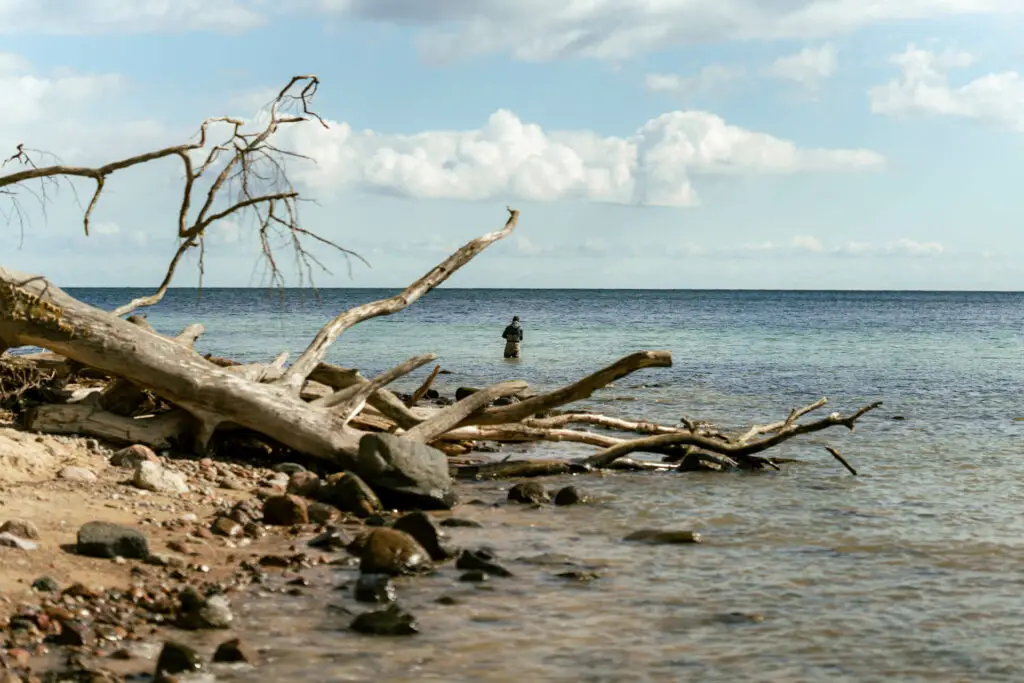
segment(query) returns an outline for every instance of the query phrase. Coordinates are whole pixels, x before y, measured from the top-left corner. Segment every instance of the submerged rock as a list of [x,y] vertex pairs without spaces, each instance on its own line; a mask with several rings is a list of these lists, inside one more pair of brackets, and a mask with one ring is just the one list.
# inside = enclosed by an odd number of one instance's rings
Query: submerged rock
[[423,443],[402,438],[386,433],[369,433],[361,438],[354,470],[377,494],[388,509],[414,509],[429,510],[450,509],[456,502],[449,472],[447,456],[442,452]]
[[263,520],[264,524],[275,526],[291,526],[299,524],[305,524],[309,522],[307,506],[305,500],[298,496],[287,494],[269,497],[264,503],[263,510]]
[[108,559],[116,557],[145,560],[149,555],[148,541],[145,536],[138,530],[106,522],[93,521],[85,524],[79,530],[77,536],[76,552],[81,555]]
[[360,536],[349,547],[349,551],[360,557],[360,569],[362,573],[373,574],[378,573],[392,576],[422,572],[431,568],[428,553],[415,539],[403,532],[385,528],[377,528]]
[[510,577],[514,574],[508,570],[492,561],[493,557],[490,553],[482,550],[470,551],[472,550],[463,550],[456,561],[456,568],[464,570],[479,570],[495,576],[504,577]]
[[354,589],[354,597],[358,602],[381,603],[391,603],[395,601],[397,596],[395,587],[390,577],[385,574],[360,574]]
[[550,501],[550,496],[543,486],[539,482],[533,481],[516,483],[509,491],[508,496],[508,502],[527,504],[542,504]]
[[337,521],[341,519],[341,512],[335,506],[320,502],[313,502],[308,505],[307,510],[310,522],[317,524],[329,524]]
[[556,506],[568,506],[587,502],[588,496],[579,490],[574,486],[570,485],[562,488],[556,494],[553,501]]
[[350,540],[342,529],[337,527],[330,527],[320,534],[308,542],[309,547],[332,551],[340,550],[345,548],[350,544]]
[[454,556],[455,552],[448,544],[445,536],[431,517],[422,511],[418,511],[404,515],[394,523],[393,528],[406,533],[416,540],[429,554],[432,560],[439,563]]
[[702,542],[702,537],[700,533],[692,530],[668,530],[644,529],[633,532],[623,539],[629,541],[633,541],[644,542],[652,544],[690,544]]
[[359,517],[366,518],[382,511],[383,507],[380,500],[371,487],[366,484],[359,476],[351,472],[346,471],[331,475],[327,481],[327,485],[321,493],[321,500],[333,506],[342,511],[352,513]]
[[240,638],[234,638],[220,644],[217,648],[213,656],[212,661],[218,663],[236,663],[240,662],[251,663],[257,663],[257,656]]
[[170,641],[165,643],[159,655],[154,676],[158,679],[164,674],[171,675],[198,671],[202,669],[203,664],[202,659],[196,650],[186,645]]
[[419,633],[419,628],[414,616],[402,609],[397,604],[393,603],[385,609],[364,613],[356,617],[351,624],[350,628],[356,632],[370,635],[393,636],[413,635]]
[[477,521],[463,518],[451,517],[440,521],[440,526],[445,527],[479,528],[482,528],[483,525]]
[[230,602],[226,595],[219,593],[204,598],[193,588],[188,588],[179,595],[182,609],[177,626],[189,630],[228,629],[235,619],[230,607]]

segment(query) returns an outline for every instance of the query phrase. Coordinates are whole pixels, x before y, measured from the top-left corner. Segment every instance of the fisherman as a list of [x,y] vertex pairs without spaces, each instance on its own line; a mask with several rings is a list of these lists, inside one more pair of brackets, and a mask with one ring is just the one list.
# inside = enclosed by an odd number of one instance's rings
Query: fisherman
[[520,320],[518,316],[514,316],[511,323],[503,331],[502,336],[506,341],[504,353],[504,358],[509,359],[519,359],[520,345],[524,338],[523,329],[520,324]]

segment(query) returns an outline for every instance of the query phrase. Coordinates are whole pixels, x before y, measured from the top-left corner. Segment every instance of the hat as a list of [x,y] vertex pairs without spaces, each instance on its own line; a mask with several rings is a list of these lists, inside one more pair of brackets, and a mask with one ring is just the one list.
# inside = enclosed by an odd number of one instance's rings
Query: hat
[[513,316],[512,320],[514,321],[512,322],[516,322],[520,320],[519,316]]

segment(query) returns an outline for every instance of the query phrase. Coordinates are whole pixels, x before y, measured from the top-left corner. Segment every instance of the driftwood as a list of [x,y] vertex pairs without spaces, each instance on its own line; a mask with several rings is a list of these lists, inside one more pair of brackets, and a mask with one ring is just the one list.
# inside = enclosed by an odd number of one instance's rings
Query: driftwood
[[[89,168],[37,165],[21,146],[5,161],[18,169],[0,176],[0,200],[11,197],[28,183],[48,184],[71,178],[92,180],[96,187],[83,218],[84,231],[111,175],[167,157],[180,159],[185,171],[177,229],[178,243],[157,290],[107,312],[78,301],[40,275],[28,275],[0,265],[0,351],[31,345],[50,352],[27,362],[60,383],[86,375],[109,382],[103,389],[74,402],[83,392],[54,393],[54,401],[28,409],[23,418],[30,428],[45,432],[86,434],[121,443],[133,442],[204,452],[218,429],[246,431],[340,469],[351,467],[363,434],[387,431],[407,440],[434,445],[450,454],[467,453],[479,442],[572,442],[602,449],[584,461],[518,461],[469,465],[458,476],[531,476],[542,473],[591,471],[596,468],[631,469],[777,467],[763,452],[791,438],[836,426],[848,426],[880,404],[869,405],[844,418],[837,413],[804,425],[798,420],[826,404],[826,400],[790,412],[788,418],[731,436],[705,424],[684,419],[676,426],[581,412],[553,413],[636,371],[672,366],[670,351],[639,351],[564,387],[530,396],[523,380],[509,380],[472,393],[452,405],[438,409],[418,408],[440,372],[438,364],[405,404],[387,386],[435,359],[433,353],[413,357],[372,379],[324,360],[332,344],[348,329],[369,319],[399,312],[440,285],[489,246],[513,233],[520,213],[509,207],[505,226],[470,241],[396,295],[339,312],[323,326],[294,362],[284,353],[263,362],[245,364],[196,352],[193,347],[204,328],[196,323],[170,338],[157,333],[137,311],[162,300],[185,254],[196,249],[202,267],[207,229],[219,220],[247,213],[255,216],[260,245],[274,283],[281,282],[271,238],[284,236],[305,268],[317,262],[302,242],[312,240],[348,256],[359,256],[303,228],[298,217],[299,194],[286,178],[283,161],[294,155],[275,146],[274,136],[284,125],[327,125],[309,106],[320,81],[314,76],[297,76],[276,96],[259,130],[247,132],[243,121],[222,117],[202,122],[198,140]],[[656,463],[624,457],[639,452],[663,454],[665,462]],[[217,126],[229,131],[220,142],[212,140]],[[829,451],[853,473],[838,451]],[[202,185],[205,197],[194,193]]]

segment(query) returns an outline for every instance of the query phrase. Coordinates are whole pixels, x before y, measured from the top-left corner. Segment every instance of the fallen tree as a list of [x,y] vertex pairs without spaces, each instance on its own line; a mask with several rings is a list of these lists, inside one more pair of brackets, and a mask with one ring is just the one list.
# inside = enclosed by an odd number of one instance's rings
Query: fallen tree
[[[869,405],[844,418],[837,414],[803,425],[798,420],[826,402],[793,411],[786,420],[729,437],[708,425],[684,420],[679,427],[584,413],[551,414],[638,370],[672,366],[668,350],[633,353],[561,389],[530,396],[525,381],[507,381],[476,391],[444,408],[416,408],[441,370],[438,365],[406,404],[386,388],[393,382],[435,359],[433,353],[414,357],[373,378],[324,362],[329,349],[344,331],[364,321],[399,312],[437,287],[489,246],[511,234],[518,227],[519,211],[509,208],[504,226],[470,241],[396,295],[343,311],[327,322],[293,363],[285,353],[263,363],[246,364],[199,354],[193,347],[204,329],[193,324],[174,337],[161,336],[135,312],[162,300],[185,253],[197,249],[201,267],[207,230],[217,221],[246,211],[256,215],[262,252],[276,281],[279,276],[271,236],[285,234],[302,264],[318,263],[302,243],[307,238],[351,256],[355,255],[300,226],[296,203],[299,197],[284,173],[281,158],[290,154],[273,146],[274,135],[283,125],[327,125],[309,107],[319,81],[313,76],[294,77],[271,104],[264,127],[247,133],[242,121],[230,118],[209,119],[202,124],[198,140],[95,167],[37,166],[21,146],[8,161],[24,168],[0,177],[0,192],[11,196],[26,183],[81,177],[97,183],[83,219],[85,232],[109,175],[171,156],[181,160],[185,174],[177,236],[179,242],[157,291],[106,312],[79,301],[40,275],[25,274],[0,265],[0,350],[34,345],[60,355],[45,362],[68,365],[58,374],[63,378],[85,369],[110,379],[104,388],[66,393],[64,401],[38,405],[25,413],[26,426],[40,431],[92,435],[112,441],[205,452],[217,430],[242,430],[261,435],[335,469],[360,469],[361,446],[368,434],[387,432],[415,450],[428,443],[451,453],[471,451],[477,442],[565,441],[591,445],[603,450],[579,464],[492,463],[478,476],[613,467],[625,456],[637,452],[659,453],[682,468],[754,468],[778,466],[761,453],[791,438],[835,426],[848,426],[880,404]],[[207,172],[214,175],[197,211],[193,210],[194,190]],[[210,131],[216,125],[228,126],[227,139],[210,146]]]

